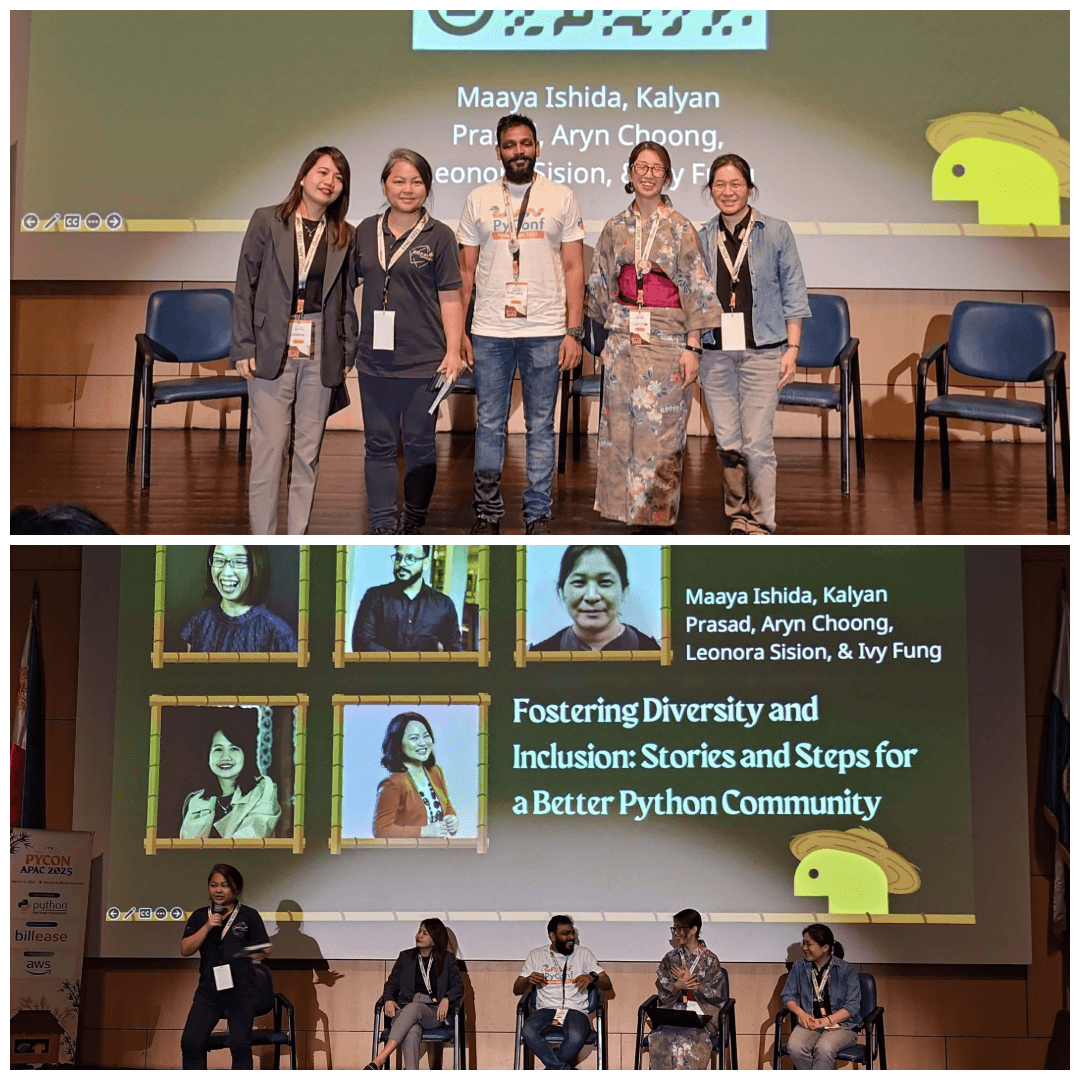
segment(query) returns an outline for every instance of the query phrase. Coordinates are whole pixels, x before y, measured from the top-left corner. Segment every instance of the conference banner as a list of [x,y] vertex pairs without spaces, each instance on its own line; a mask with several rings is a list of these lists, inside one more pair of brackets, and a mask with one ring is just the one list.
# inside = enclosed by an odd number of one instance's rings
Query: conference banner
[[93,834],[88,832],[62,832],[12,827],[10,833],[11,919],[10,958],[11,1066],[73,1065],[75,1061]]

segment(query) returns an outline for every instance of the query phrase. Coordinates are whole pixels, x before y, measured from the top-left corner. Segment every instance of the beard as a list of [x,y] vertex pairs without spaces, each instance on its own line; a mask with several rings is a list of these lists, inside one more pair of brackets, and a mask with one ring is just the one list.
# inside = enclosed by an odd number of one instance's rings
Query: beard
[[575,945],[574,941],[565,942],[557,939],[555,942],[555,951],[562,955],[567,956],[574,952]]
[[395,577],[398,583],[404,588],[408,588],[415,584],[421,577],[423,573],[422,564],[414,570],[410,571],[403,570],[395,573]]
[[533,178],[535,167],[535,158],[523,158],[504,162],[504,170],[508,181],[517,184],[530,182]]

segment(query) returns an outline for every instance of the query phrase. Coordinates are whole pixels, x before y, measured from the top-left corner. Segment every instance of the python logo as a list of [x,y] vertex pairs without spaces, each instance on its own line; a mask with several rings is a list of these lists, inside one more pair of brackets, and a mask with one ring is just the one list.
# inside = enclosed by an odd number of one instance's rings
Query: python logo
[[818,830],[794,837],[790,844],[790,852],[800,860],[794,876],[794,896],[827,896],[830,914],[889,914],[889,894],[908,894],[916,892],[922,885],[917,867],[891,848],[880,834],[864,827],[858,827],[846,831]]
[[1070,198],[1070,145],[1045,116],[1024,107],[999,114],[980,112],[959,113],[935,120],[927,127],[926,138],[939,155],[932,174],[932,197],[934,201],[977,201],[980,225],[1061,225],[1061,197]]

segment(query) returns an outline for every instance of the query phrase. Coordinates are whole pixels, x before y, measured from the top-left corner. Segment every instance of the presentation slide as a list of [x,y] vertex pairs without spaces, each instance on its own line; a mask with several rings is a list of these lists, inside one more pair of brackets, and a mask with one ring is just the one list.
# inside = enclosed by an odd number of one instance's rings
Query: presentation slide
[[378,175],[390,149],[405,146],[424,154],[434,169],[432,212],[455,225],[469,190],[502,176],[493,140],[497,118],[517,111],[535,119],[541,144],[538,172],[574,188],[591,245],[605,222],[630,202],[624,191],[628,153],[643,139],[665,144],[674,164],[669,192],[676,209],[700,224],[717,213],[705,187],[710,162],[721,153],[738,152],[753,166],[760,211],[792,223],[810,287],[1068,290],[1069,233],[1069,13],[1065,11],[932,11],[532,10],[286,12],[35,10],[20,71],[26,71],[25,141],[17,150],[15,278],[233,281],[241,237],[255,207],[283,202],[308,151],[319,145],[338,145],[352,165],[350,219],[357,222],[384,206]]
[[[973,823],[989,774],[978,765],[980,740],[1009,745],[977,671],[1000,663],[983,634],[978,604],[998,574],[997,596],[1008,597],[1008,574],[958,547],[465,546],[273,547],[217,547],[125,547],[120,572],[112,805],[102,947],[111,955],[173,955],[186,913],[205,899],[204,880],[218,860],[238,865],[247,881],[245,899],[275,920],[299,922],[324,957],[387,956],[394,924],[437,913],[452,926],[469,959],[520,956],[552,913],[568,911],[582,922],[582,940],[608,958],[653,958],[672,912],[690,905],[704,912],[728,960],[775,960],[811,921],[844,923],[844,942],[857,937],[861,961],[984,962],[990,905],[1009,894],[1007,858],[990,882],[980,868]],[[171,655],[160,650],[164,629],[184,618],[187,627],[224,624],[245,641],[221,637]],[[1023,768],[1017,791],[997,785],[993,798],[1023,815]],[[301,639],[291,652],[274,644],[291,614]],[[204,585],[198,598],[178,578]]]

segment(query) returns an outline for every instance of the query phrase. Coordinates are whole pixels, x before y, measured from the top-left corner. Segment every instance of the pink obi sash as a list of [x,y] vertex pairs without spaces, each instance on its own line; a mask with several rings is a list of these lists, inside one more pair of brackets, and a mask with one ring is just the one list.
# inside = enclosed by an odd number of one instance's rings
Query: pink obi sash
[[[644,306],[651,308],[680,308],[680,299],[676,286],[668,277],[659,272],[651,271],[644,275]],[[621,269],[619,276],[619,303],[636,306],[637,282],[636,268],[628,262]]]

